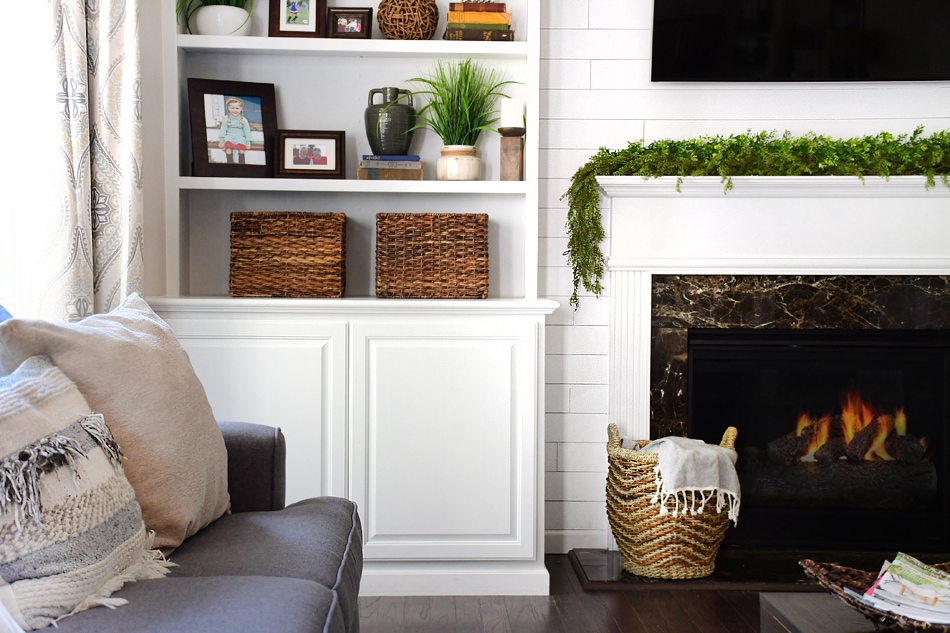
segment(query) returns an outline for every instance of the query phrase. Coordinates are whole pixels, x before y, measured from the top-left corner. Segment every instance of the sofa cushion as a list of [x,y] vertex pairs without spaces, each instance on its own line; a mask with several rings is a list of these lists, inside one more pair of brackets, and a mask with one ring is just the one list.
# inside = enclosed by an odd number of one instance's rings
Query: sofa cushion
[[244,577],[170,578],[138,582],[126,587],[117,594],[128,600],[128,605],[113,611],[102,609],[85,612],[62,621],[55,633],[105,633],[110,631],[144,633],[233,633],[237,632],[270,633],[341,633],[346,631],[334,592],[312,581],[290,578],[242,576]]
[[227,481],[227,457],[224,441],[203,388],[194,371],[187,355],[169,328],[137,294],[109,313],[93,315],[71,325],[37,320],[12,319],[0,324],[0,365],[7,373],[28,357],[44,353],[76,383],[94,411],[101,412],[125,454],[125,473],[134,488],[148,529],[156,531],[155,546],[172,548],[225,512],[228,506]]
[[9,376],[0,377],[0,574],[0,601],[23,629],[45,628],[57,618],[101,604],[127,580],[162,577],[167,571],[159,552],[149,550],[146,530],[134,491],[121,469],[119,449],[101,415],[93,413],[74,383],[45,356],[30,357]]
[[171,576],[265,575],[270,576],[283,576],[313,580],[326,587],[337,591],[345,624],[350,631],[358,620],[358,597],[362,563],[362,531],[355,504],[345,499],[334,497],[319,497],[298,502],[278,511],[245,512],[225,515],[186,542],[172,555],[171,560],[179,565],[172,570]]

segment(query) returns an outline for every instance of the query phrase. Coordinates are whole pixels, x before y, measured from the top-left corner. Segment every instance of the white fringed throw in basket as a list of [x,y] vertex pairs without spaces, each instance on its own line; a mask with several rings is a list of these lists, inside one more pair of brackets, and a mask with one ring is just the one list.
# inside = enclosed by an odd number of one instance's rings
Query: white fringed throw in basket
[[681,437],[666,437],[652,441],[638,450],[658,454],[658,464],[655,468],[656,480],[656,493],[651,500],[652,504],[660,503],[660,516],[672,512],[673,516],[702,514],[709,500],[715,498],[715,509],[717,514],[727,507],[728,518],[737,525],[740,502],[740,486],[735,466],[737,456],[735,451],[725,447],[708,444],[700,440]]

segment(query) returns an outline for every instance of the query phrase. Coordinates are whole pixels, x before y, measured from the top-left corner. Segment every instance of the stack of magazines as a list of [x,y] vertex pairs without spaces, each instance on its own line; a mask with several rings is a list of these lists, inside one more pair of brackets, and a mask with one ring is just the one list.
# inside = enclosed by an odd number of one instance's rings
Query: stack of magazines
[[950,624],[950,575],[903,553],[898,553],[893,561],[885,561],[880,573],[875,581],[863,595],[848,588],[844,588],[845,592],[857,601],[880,611],[885,611],[923,622],[938,624]]

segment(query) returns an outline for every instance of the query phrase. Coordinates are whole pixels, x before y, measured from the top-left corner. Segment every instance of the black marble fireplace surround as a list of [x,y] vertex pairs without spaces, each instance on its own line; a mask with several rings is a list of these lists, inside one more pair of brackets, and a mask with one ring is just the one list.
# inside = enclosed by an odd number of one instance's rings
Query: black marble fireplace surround
[[[950,420],[950,276],[791,276],[655,275],[652,284],[651,436],[684,435],[717,442],[726,425],[738,426],[739,470],[744,492],[739,527],[730,529],[724,547],[815,548],[826,550],[950,552],[946,447]],[[818,418],[832,419],[831,428],[839,429],[850,405],[872,410],[875,424],[892,429],[886,445],[900,453],[894,423],[897,419],[904,458],[895,460],[885,453],[883,440],[866,462],[842,455],[829,458],[827,448],[802,462],[787,451],[801,449],[795,426],[812,424],[805,436],[819,428]]]

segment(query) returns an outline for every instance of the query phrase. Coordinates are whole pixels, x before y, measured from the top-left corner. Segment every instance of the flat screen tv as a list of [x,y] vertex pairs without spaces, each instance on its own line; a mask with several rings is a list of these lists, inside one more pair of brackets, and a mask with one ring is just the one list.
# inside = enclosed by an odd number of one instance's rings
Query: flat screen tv
[[655,0],[652,48],[652,81],[730,82],[755,81],[923,81],[950,80],[950,0]]

